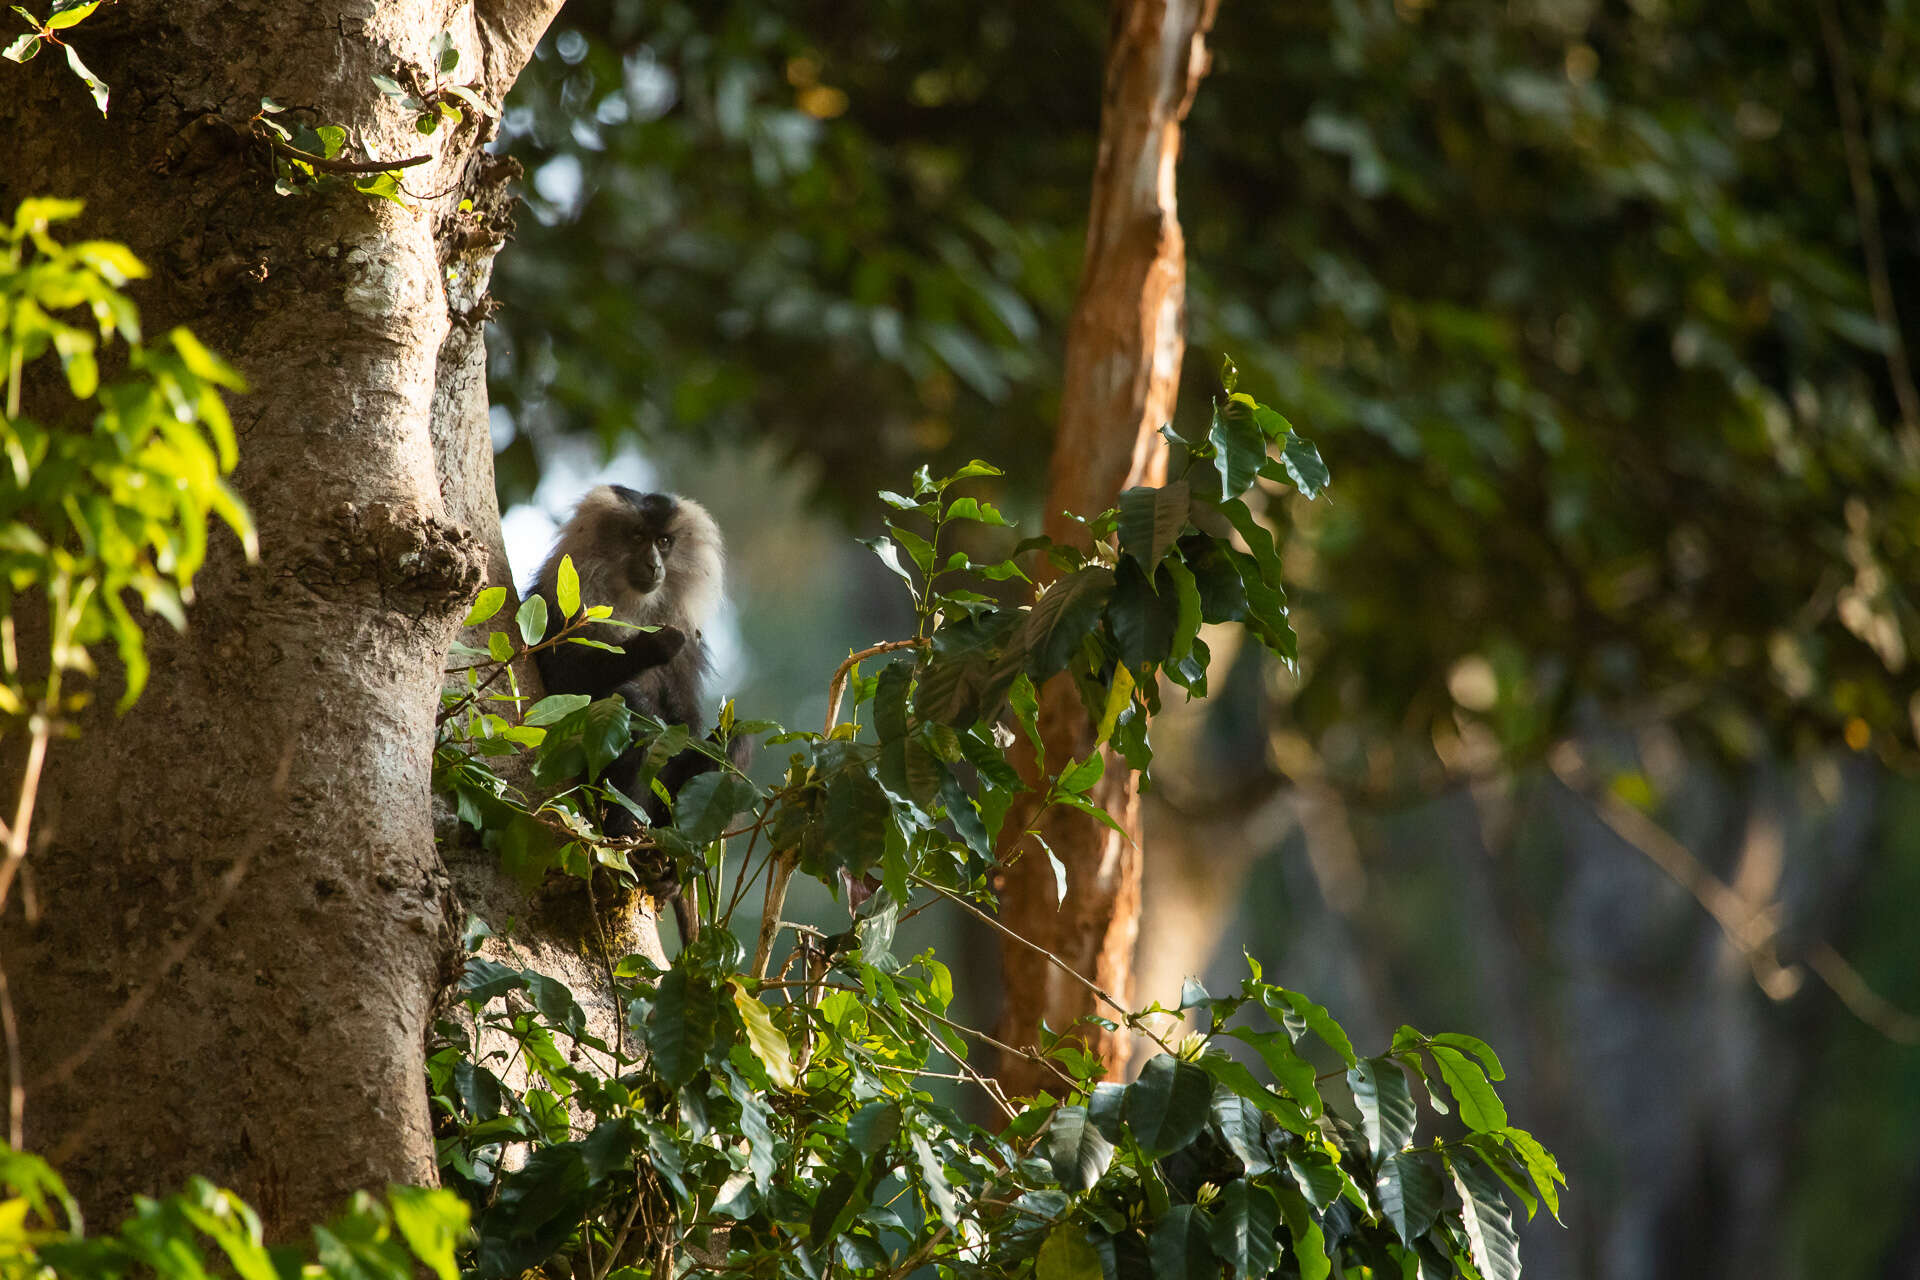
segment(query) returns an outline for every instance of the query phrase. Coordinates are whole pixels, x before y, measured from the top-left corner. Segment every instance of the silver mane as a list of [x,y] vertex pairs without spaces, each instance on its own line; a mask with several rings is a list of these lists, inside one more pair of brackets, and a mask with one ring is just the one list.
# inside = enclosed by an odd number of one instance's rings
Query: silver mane
[[551,590],[562,558],[571,554],[579,578],[582,605],[609,604],[614,617],[634,624],[675,626],[691,636],[702,633],[718,608],[723,587],[724,553],[721,533],[707,510],[692,499],[671,494],[676,509],[666,530],[675,540],[665,559],[665,579],[653,592],[643,595],[633,592],[620,570],[621,559],[605,552],[607,544],[619,545],[624,526],[636,518],[632,506],[609,486],[598,486],[583,496],[540,570],[537,585],[542,592]]

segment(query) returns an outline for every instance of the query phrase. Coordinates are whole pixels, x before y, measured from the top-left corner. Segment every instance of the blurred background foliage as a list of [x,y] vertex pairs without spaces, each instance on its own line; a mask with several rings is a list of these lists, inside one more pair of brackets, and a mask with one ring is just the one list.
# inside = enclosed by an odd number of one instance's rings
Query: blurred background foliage
[[[1179,174],[1191,274],[1186,410],[1202,411],[1224,353],[1321,448],[1335,476],[1329,502],[1267,509],[1287,537],[1301,670],[1216,646],[1216,698],[1160,724],[1140,1001],[1249,950],[1372,1037],[1404,1021],[1461,1026],[1518,1059],[1519,1106],[1573,1175],[1569,1229],[1528,1229],[1535,1275],[1910,1276],[1920,1255],[1920,1059],[1897,1008],[1920,1008],[1920,949],[1904,916],[1920,898],[1919,682],[1920,405],[1900,324],[1920,325],[1920,11],[1903,0],[1472,0],[1279,4],[1224,0]],[[650,478],[710,501],[735,546],[738,637],[733,686],[750,714],[818,720],[826,671],[848,647],[895,635],[904,608],[848,535],[878,530],[872,490],[978,455],[1010,472],[996,503],[1036,524],[1093,165],[1107,9],[1090,1],[880,0],[832,6],[572,0],[508,107],[503,145],[527,166],[527,211],[494,280],[493,391],[503,501],[562,505],[578,489],[582,452],[638,450]]]

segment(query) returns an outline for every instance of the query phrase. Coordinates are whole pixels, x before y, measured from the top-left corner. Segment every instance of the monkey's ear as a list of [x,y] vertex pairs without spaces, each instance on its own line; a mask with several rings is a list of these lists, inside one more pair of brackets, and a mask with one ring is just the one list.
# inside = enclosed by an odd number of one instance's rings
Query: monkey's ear
[[626,654],[636,662],[635,671],[670,662],[687,643],[687,635],[677,628],[663,625],[657,632],[634,632],[623,646]]

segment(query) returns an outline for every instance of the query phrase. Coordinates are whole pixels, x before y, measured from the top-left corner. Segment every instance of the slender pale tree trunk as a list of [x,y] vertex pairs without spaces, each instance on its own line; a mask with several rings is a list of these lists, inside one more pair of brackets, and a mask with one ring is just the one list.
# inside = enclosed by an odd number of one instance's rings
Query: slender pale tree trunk
[[[1157,429],[1172,417],[1184,347],[1184,246],[1176,210],[1175,181],[1181,125],[1208,64],[1205,42],[1218,0],[1116,0],[1106,73],[1101,126],[1083,274],[1067,341],[1062,417],[1049,472],[1046,533],[1063,542],[1083,536],[1061,513],[1103,510],[1128,485],[1164,483],[1167,451]],[[1124,1001],[1129,991],[1140,909],[1142,849],[1136,778],[1111,751],[1103,780],[1090,798],[1118,818],[1126,837],[1062,808],[1041,815],[1036,827],[1067,866],[1068,893],[1063,904],[1056,899],[1052,870],[1027,839],[1010,839],[1034,824],[1030,808],[1009,814],[1003,911],[1006,922]],[[1006,997],[1000,1035],[1011,1044],[1031,1044],[1041,1018],[1057,1030],[1090,1013],[1113,1014],[1030,949],[1010,942],[1003,949]],[[1095,734],[1068,679],[1058,677],[1042,690],[1040,725],[1049,761],[1085,758]],[[1123,1033],[1096,1036],[1093,1046],[1114,1074],[1124,1070],[1129,1052]],[[1026,1092],[1041,1083],[1029,1064],[1012,1060],[1001,1065],[1006,1084]]]
[[[12,895],[0,947],[20,1016],[29,1147],[56,1159],[96,1221],[112,1219],[137,1192],[171,1189],[196,1172],[234,1187],[260,1207],[276,1237],[325,1215],[353,1188],[436,1177],[421,1061],[430,1012],[455,959],[448,879],[434,848],[428,796],[433,724],[445,655],[464,606],[482,580],[505,580],[487,439],[482,323],[491,259],[505,233],[507,167],[481,151],[490,120],[418,134],[413,113],[380,92],[372,77],[433,84],[435,35],[448,28],[462,57],[448,81],[470,85],[495,114],[558,0],[338,5],[321,0],[122,0],[66,33],[114,94],[104,120],[55,50],[22,67],[0,62],[0,209],[31,193],[85,198],[84,233],[129,242],[154,272],[136,291],[149,333],[183,322],[242,369],[252,390],[231,403],[242,440],[238,485],[258,521],[262,561],[249,566],[228,539],[210,557],[184,637],[152,629],[153,683],[125,718],[103,710],[54,747],[25,887]],[[405,207],[345,190],[281,197],[251,120],[265,95],[292,109],[280,119],[348,126],[353,158],[428,158],[404,170]]]

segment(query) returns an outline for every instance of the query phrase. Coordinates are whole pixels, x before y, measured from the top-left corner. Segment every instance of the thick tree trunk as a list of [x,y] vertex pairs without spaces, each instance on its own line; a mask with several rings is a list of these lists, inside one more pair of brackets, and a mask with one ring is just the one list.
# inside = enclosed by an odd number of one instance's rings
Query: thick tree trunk
[[[1184,245],[1177,217],[1175,183],[1181,124],[1207,66],[1206,41],[1218,0],[1118,0],[1114,14],[1083,275],[1067,342],[1062,418],[1049,472],[1046,533],[1063,542],[1083,535],[1061,512],[1093,512],[1110,505],[1124,487],[1165,482],[1166,451],[1157,429],[1171,418],[1184,348]],[[1003,906],[1004,921],[1122,1000],[1128,996],[1140,908],[1141,828],[1136,778],[1110,751],[1104,778],[1090,798],[1112,813],[1129,834],[1125,837],[1058,807],[1033,820],[1031,808],[1009,814]],[[1031,949],[1009,942],[1003,949],[1006,997],[1000,1035],[1010,1044],[1031,1044],[1040,1019],[1058,1030],[1091,1013],[1114,1014]],[[1085,758],[1095,734],[1068,679],[1056,678],[1042,691],[1040,725],[1049,761]],[[1067,867],[1067,901],[1057,902],[1050,866],[1018,834],[1035,825]],[[1124,1033],[1099,1035],[1093,1046],[1113,1074],[1124,1070],[1129,1052]],[[1029,1063],[1003,1062],[1003,1083],[1024,1093],[1041,1085]]]
[[[376,89],[372,76],[434,81],[432,39],[448,26],[463,57],[449,81],[469,85],[496,110],[558,0],[483,0],[457,7],[406,0],[374,6],[267,0],[125,1],[66,32],[114,94],[104,121],[56,53],[0,70],[0,208],[30,193],[84,197],[86,234],[127,241],[155,272],[136,292],[150,333],[183,322],[242,369],[253,390],[232,404],[242,437],[238,485],[258,520],[262,562],[248,566],[228,539],[209,558],[184,637],[152,629],[153,683],[128,716],[97,715],[52,751],[27,893],[14,893],[3,940],[26,1060],[28,1145],[58,1161],[95,1221],[111,1220],[137,1192],[171,1189],[196,1172],[232,1186],[260,1207],[277,1237],[325,1215],[353,1188],[436,1177],[421,1070],[425,1029],[454,955],[446,875],[434,851],[428,792],[433,724],[446,649],[465,604],[484,577],[504,577],[486,429],[482,300],[503,220],[505,171],[480,149],[487,122],[417,134],[413,114]],[[349,126],[360,156],[431,158],[405,170],[406,208],[349,191],[281,197],[250,121],[265,95],[294,109],[284,119]]]

